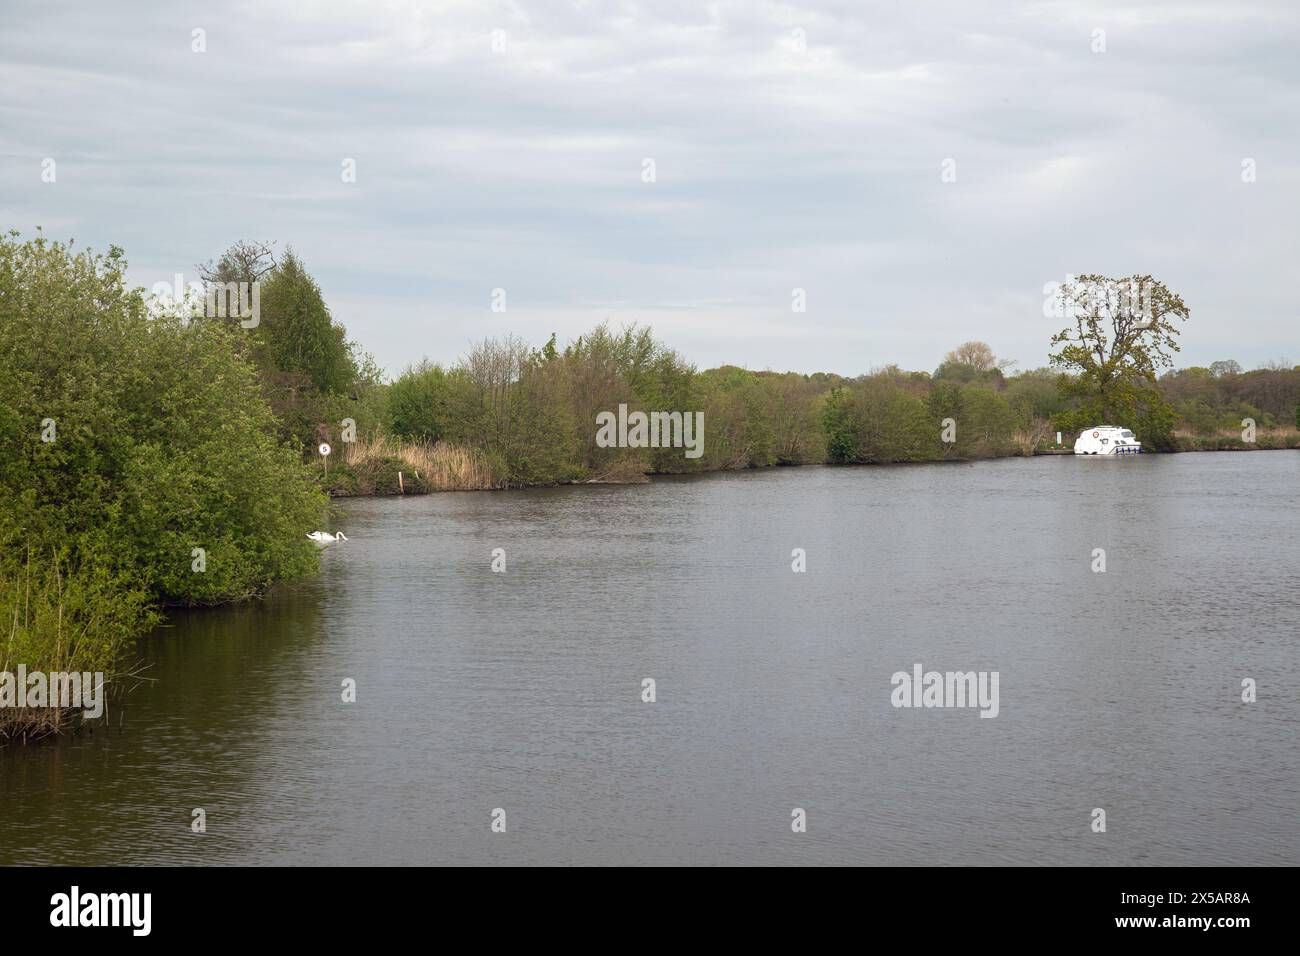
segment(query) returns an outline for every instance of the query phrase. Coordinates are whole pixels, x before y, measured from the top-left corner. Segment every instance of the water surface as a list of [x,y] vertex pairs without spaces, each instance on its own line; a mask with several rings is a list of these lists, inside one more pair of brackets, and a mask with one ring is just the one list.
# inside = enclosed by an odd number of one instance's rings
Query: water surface
[[[326,551],[321,574],[250,605],[179,616],[138,645],[149,681],[126,699],[121,727],[57,744],[0,751],[0,864],[199,863],[394,864],[474,863],[1300,864],[1300,453],[1156,455],[1121,462],[1061,457],[965,464],[780,470],[661,480],[647,486],[581,487],[346,501],[336,523],[351,539]],[[1000,715],[982,720],[974,710],[901,710],[890,706],[891,674],[922,662],[926,669],[999,671]],[[808,833],[791,833],[791,808],[807,810]],[[1259,701],[1240,702],[1242,678],[1258,681]],[[1089,831],[1093,807],[1106,808],[1107,833]],[[807,573],[791,573],[791,549],[806,549]],[[492,549],[506,549],[507,573],[490,572]],[[489,831],[493,808],[506,810],[507,833]],[[640,701],[644,677],[657,680],[657,703]],[[206,809],[207,833],[190,832],[194,807]],[[341,703],[343,679],[356,679],[357,703]],[[1092,573],[1094,548],[1106,549],[1107,573]]]

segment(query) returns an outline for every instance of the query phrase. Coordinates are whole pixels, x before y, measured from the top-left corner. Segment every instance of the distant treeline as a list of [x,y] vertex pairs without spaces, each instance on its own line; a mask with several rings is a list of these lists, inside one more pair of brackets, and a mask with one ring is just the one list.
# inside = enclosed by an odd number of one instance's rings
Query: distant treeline
[[[529,484],[830,462],[881,462],[1018,453],[1016,429],[1033,421],[1033,410],[1023,407],[1033,390],[1015,389],[1009,396],[1000,372],[963,378],[959,370],[941,370],[939,377],[890,368],[852,379],[832,374],[775,373],[725,366],[701,372],[643,328],[612,329],[603,324],[560,349],[553,338],[538,350],[516,339],[484,341],[450,368],[424,362],[411,367],[386,388],[385,417],[376,426],[406,440],[464,445],[483,453],[495,475],[505,484]],[[622,406],[643,411],[703,412],[705,441],[702,457],[688,459],[681,448],[602,448],[597,445],[597,414]],[[941,442],[942,419],[955,419],[957,442]]]
[[[985,343],[970,342],[958,347],[932,372],[885,367],[857,377],[744,370],[731,365],[700,372],[643,328],[612,330],[604,324],[561,349],[553,338],[539,349],[514,339],[484,341],[452,367],[420,362],[371,395],[369,429],[415,443],[447,442],[481,455],[496,486],[631,478],[635,476],[819,463],[879,463],[1028,455],[1053,445],[1061,423],[1077,406],[1062,385],[1070,377],[1049,367],[1010,374]],[[1215,371],[1195,368],[1165,374],[1157,385],[1174,410],[1171,426],[1139,435],[1154,451],[1196,447],[1196,436],[1240,435],[1243,418],[1253,418],[1262,432],[1281,429],[1284,443],[1294,444],[1300,394],[1300,367],[1242,372],[1232,363],[1216,363]],[[706,436],[703,457],[688,460],[678,448],[641,449],[597,447],[596,414],[622,405],[641,410],[703,410]]]
[[1254,371],[1243,371],[1236,361],[1214,362],[1210,368],[1193,367],[1167,373],[1159,381],[1162,393],[1175,409],[1179,429],[1190,434],[1208,436],[1227,431],[1239,431],[1244,418],[1253,418],[1262,429],[1300,427],[1300,366],[1288,367],[1280,361]]
[[[417,362],[386,385],[374,361],[333,320],[318,286],[291,250],[277,258],[268,243],[239,242],[200,272],[210,284],[262,282],[261,322],[237,337],[284,441],[319,466],[316,475],[333,494],[446,488],[506,487],[567,482],[635,480],[638,476],[818,463],[875,463],[1029,455],[1100,421],[1132,427],[1150,451],[1232,446],[1245,418],[1255,419],[1263,447],[1298,443],[1293,431],[1300,413],[1300,371],[1288,367],[1245,372],[1233,361],[1155,375],[1171,354],[1186,305],[1149,275],[1119,280],[1090,275],[1061,291],[1085,319],[1053,339],[1058,367],[1016,372],[985,343],[971,340],[952,349],[933,371],[905,371],[891,364],[857,377],[748,370],[730,366],[701,371],[644,327],[599,327],[569,343],[532,344],[513,336],[480,342],[453,365]],[[624,405],[637,411],[704,412],[704,454],[690,459],[678,448],[604,448],[597,443],[597,415]],[[1130,283],[1145,290],[1143,323],[1131,322],[1122,300],[1097,301],[1097,288],[1122,289]],[[326,440],[338,451],[326,470],[315,453]]]

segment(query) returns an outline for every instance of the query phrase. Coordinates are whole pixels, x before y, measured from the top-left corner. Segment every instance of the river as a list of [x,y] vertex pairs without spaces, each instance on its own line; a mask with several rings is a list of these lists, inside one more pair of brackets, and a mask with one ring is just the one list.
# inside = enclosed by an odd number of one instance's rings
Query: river
[[[92,736],[0,752],[0,863],[553,864],[1300,864],[1300,453],[1276,451],[1087,459],[1063,457],[907,466],[785,469],[656,480],[645,486],[594,486],[342,501],[334,525],[350,538],[324,552],[321,574],[243,606],[181,614],[138,643],[143,682]],[[999,710],[893,707],[891,674],[930,670],[998,672]],[[1242,702],[1244,678],[1258,682],[1258,700]],[[792,572],[794,548],[805,550],[807,572]],[[207,832],[192,832],[193,809],[204,809]],[[1106,832],[1093,832],[1093,808],[1106,810]],[[794,808],[806,812],[807,832],[792,832]],[[655,702],[642,701],[643,678],[655,680]],[[342,702],[344,680],[356,681],[356,702]],[[495,548],[504,549],[505,573],[491,570]],[[505,833],[491,830],[495,809],[505,811]]]

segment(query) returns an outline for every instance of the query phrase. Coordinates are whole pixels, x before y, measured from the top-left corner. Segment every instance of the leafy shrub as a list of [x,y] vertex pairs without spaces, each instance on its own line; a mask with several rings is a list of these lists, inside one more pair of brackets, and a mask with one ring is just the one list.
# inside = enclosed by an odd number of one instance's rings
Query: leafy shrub
[[[39,238],[22,243],[12,234],[0,242],[0,434],[7,453],[0,458],[0,555],[56,549],[77,567],[91,557],[152,600],[163,603],[206,604],[248,597],[279,579],[311,572],[318,558],[305,533],[317,526],[327,501],[311,484],[296,450],[277,444],[275,417],[260,396],[257,374],[242,353],[238,325],[186,320],[173,314],[151,315],[140,291],[127,288],[120,249],[100,256]],[[196,570],[196,549],[203,549],[203,571]]]

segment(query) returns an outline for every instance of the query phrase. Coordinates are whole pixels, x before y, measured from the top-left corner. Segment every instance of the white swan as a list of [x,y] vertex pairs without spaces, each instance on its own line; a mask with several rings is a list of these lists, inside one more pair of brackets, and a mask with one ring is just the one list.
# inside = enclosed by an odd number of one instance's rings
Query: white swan
[[332,535],[327,532],[321,531],[315,531],[306,536],[319,547],[325,547],[338,541],[346,541],[348,540],[342,532]]

